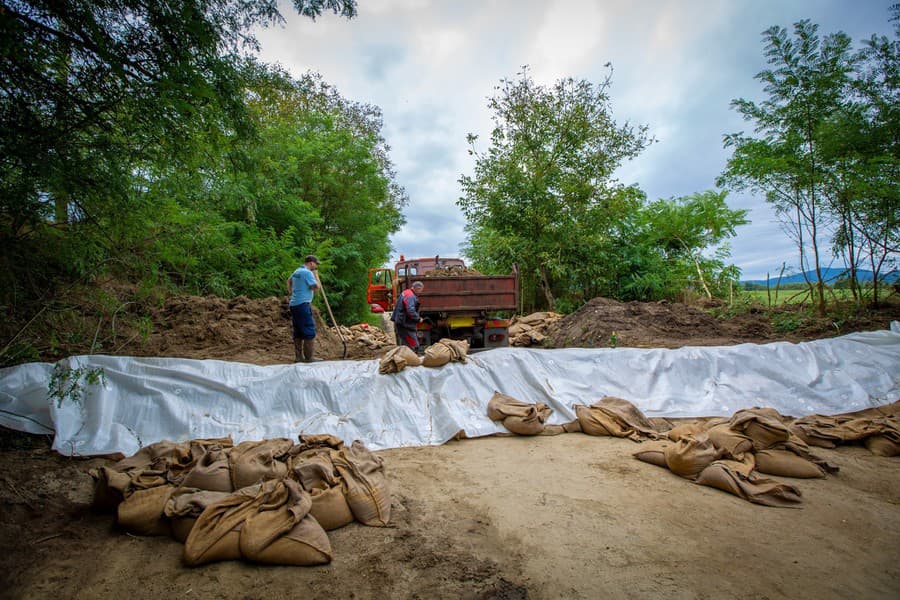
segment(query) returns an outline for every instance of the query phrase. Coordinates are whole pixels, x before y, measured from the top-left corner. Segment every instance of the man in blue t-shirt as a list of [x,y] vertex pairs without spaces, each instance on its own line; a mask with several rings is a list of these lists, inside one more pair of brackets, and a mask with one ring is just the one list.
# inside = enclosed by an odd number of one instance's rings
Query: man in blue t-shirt
[[290,309],[292,322],[293,340],[295,351],[295,362],[312,362],[320,360],[314,358],[314,351],[316,331],[311,304],[314,293],[319,287],[317,278],[315,273],[318,269],[319,261],[315,255],[307,255],[304,264],[294,271],[287,280],[287,287],[290,298]]

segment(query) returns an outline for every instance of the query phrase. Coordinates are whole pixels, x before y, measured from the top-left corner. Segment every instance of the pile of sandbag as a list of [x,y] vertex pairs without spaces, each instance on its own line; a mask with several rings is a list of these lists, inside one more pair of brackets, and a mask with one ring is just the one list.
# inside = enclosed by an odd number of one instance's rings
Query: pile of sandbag
[[900,456],[900,401],[890,405],[835,416],[811,415],[795,420],[791,426],[792,432],[809,445],[833,449],[836,445],[855,442],[863,443],[873,454],[881,456]]
[[796,478],[826,477],[826,472],[835,473],[839,469],[809,452],[809,446],[790,431],[789,420],[768,407],[739,410],[730,418],[711,419],[677,425],[665,433],[665,438],[649,442],[633,455],[640,460],[663,467],[698,484],[723,490],[757,504],[781,507],[796,507],[802,500],[801,493],[795,486],[763,476],[774,475]]
[[332,549],[326,532],[356,521],[372,526],[387,526],[390,518],[391,499],[382,459],[356,441],[347,448],[340,439],[330,435],[300,436],[298,444],[283,438],[244,442],[234,446],[230,438],[154,443],[115,464],[90,471],[95,483],[95,507],[116,512],[118,525],[134,535],[169,535],[184,544],[183,561],[190,566],[218,561],[244,559],[260,563],[288,565],[319,565],[332,561]]
[[541,345],[546,339],[548,329],[564,315],[553,312],[537,312],[524,316],[518,316],[513,318],[510,323],[509,330],[509,341],[511,346],[524,346]]
[[423,356],[419,356],[415,351],[406,346],[398,346],[390,350],[381,358],[379,366],[379,373],[384,374],[395,373],[401,371],[405,368],[417,366],[436,367],[442,366],[451,362],[457,362],[466,363],[469,346],[467,341],[444,338],[426,348]]
[[[369,350],[378,350],[394,344],[394,340],[386,332],[379,328],[371,326],[366,323],[362,323],[347,327],[342,325],[338,326],[341,337],[350,344]],[[329,328],[337,333],[333,328]]]
[[589,406],[575,405],[576,421],[558,426],[545,426],[552,410],[542,403],[528,404],[497,392],[488,403],[488,417],[501,422],[509,431],[521,435],[544,434],[546,427],[559,427],[558,433],[580,431],[589,435],[620,437],[643,443],[641,449],[633,455],[639,460],[663,467],[698,484],[726,491],[754,503],[780,507],[796,507],[802,500],[800,491],[794,486],[765,476],[771,475],[795,478],[814,478],[837,472],[838,468],[810,452],[810,446],[833,448],[840,443],[862,443],[875,454],[882,456],[897,456],[900,452],[900,401],[885,406],[837,416],[814,415],[797,419],[784,416],[770,408],[742,409],[729,418],[705,418],[675,423],[662,418],[648,419],[633,403],[620,398],[606,397]]

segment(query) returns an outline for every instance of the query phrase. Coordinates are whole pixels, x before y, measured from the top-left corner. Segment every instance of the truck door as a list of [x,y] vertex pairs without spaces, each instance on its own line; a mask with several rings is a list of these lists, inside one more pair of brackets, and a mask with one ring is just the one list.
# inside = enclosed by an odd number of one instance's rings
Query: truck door
[[374,309],[375,305],[380,306],[383,311],[391,312],[392,308],[392,269],[377,268],[379,269],[369,269],[367,292],[367,303]]

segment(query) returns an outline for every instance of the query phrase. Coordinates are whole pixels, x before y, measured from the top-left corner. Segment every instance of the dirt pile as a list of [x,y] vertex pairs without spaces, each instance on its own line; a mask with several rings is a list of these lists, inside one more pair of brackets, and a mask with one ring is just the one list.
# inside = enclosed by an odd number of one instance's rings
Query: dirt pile
[[654,347],[676,348],[686,345],[724,345],[750,341],[765,342],[771,337],[771,330],[766,326],[759,326],[749,330],[731,325],[698,308],[684,304],[664,302],[623,302],[599,297],[591,300],[577,311],[558,320],[547,332],[550,346],[557,347]]
[[[550,348],[557,347],[641,347],[675,348],[687,345],[728,345],[748,342],[799,341],[889,328],[891,320],[900,320],[900,302],[887,303],[880,309],[838,319],[832,317],[814,318],[793,308],[774,315],[763,309],[753,309],[729,318],[716,318],[709,310],[715,308],[724,313],[726,306],[714,303],[698,306],[665,302],[620,302],[605,298],[595,298],[573,313],[565,316],[551,312],[540,312],[511,318],[510,345]],[[286,298],[274,297],[256,299],[185,296],[168,298],[160,307],[141,307],[136,316],[146,320],[150,334],[144,335],[121,331],[118,340],[129,339],[128,343],[115,342],[117,355],[216,359],[264,365],[292,363],[294,359],[289,311]],[[340,328],[343,341],[324,315],[314,308],[317,329],[316,356],[330,360],[341,359],[346,354],[347,359],[366,360],[381,357],[394,344],[387,313],[383,317],[381,327],[362,323]],[[793,327],[780,333],[772,326],[777,318]]]
[[[189,296],[168,298],[163,307],[151,310],[152,332],[145,341],[137,340],[119,353],[124,355],[216,359],[265,365],[291,363],[294,359],[289,308],[285,298],[275,297],[256,299],[241,297],[227,299],[211,296],[202,297]],[[347,346],[347,359],[371,358],[391,344],[386,334],[375,327],[362,324],[340,328]],[[336,330],[328,326],[319,311],[314,307],[313,311],[317,329],[316,356],[327,359],[340,359],[343,354],[343,344]]]

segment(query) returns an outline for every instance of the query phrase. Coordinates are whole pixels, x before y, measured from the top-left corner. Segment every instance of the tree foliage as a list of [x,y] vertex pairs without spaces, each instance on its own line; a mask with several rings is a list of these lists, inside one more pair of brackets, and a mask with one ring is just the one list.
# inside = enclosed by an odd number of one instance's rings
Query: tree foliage
[[[786,230],[798,246],[801,270],[819,273],[829,244],[835,256],[841,256],[852,273],[867,259],[875,273],[896,262],[898,194],[897,181],[900,140],[898,136],[898,42],[880,36],[867,41],[864,48],[854,54],[850,38],[840,32],[820,38],[817,25],[805,20],[795,23],[792,34],[777,25],[764,32],[765,54],[770,67],[756,75],[768,97],[760,103],[738,98],[731,104],[755,128],[755,135],[736,133],[725,136],[725,146],[733,150],[719,184],[760,193],[773,205]],[[824,286],[821,275],[809,286],[815,288],[819,313],[825,312]],[[894,19],[900,12],[899,5],[894,7]]]
[[608,92],[610,77],[598,85],[582,80],[562,79],[549,88],[536,84],[525,67],[517,80],[503,80],[496,95],[489,102],[495,124],[487,153],[480,154],[474,150],[475,135],[468,136],[476,160],[474,176],[461,176],[463,195],[458,202],[467,217],[470,238],[467,253],[474,259],[492,257],[492,262],[518,263],[525,282],[523,295],[530,300],[553,308],[557,296],[569,297],[584,281],[583,247],[603,242],[617,205],[635,195],[612,179],[613,172],[623,161],[636,155],[651,141],[644,126],[617,125],[611,115]]
[[714,259],[705,257],[713,246],[734,235],[736,227],[746,222],[745,211],[728,210],[724,193],[706,192],[682,199],[660,200],[648,205],[644,193],[636,187],[621,185],[612,175],[623,162],[639,154],[653,140],[644,126],[617,125],[612,116],[609,97],[610,75],[599,85],[564,78],[548,88],[535,83],[525,68],[515,81],[504,79],[488,106],[494,111],[494,126],[486,153],[475,151],[476,135],[468,136],[476,160],[474,175],[460,177],[464,195],[458,202],[467,217],[467,255],[480,270],[502,273],[519,264],[524,307],[570,310],[592,297],[603,295],[625,300],[674,298],[686,287],[698,286],[711,294],[739,275],[724,263],[728,250],[724,245]]
[[[0,180],[0,302],[12,316],[27,316],[74,284],[108,273],[150,286],[157,285],[188,293],[255,296],[284,294],[285,279],[308,252],[320,253],[323,276],[338,317],[358,319],[364,310],[365,268],[388,259],[390,235],[401,226],[406,194],[395,177],[378,107],[351,102],[313,73],[294,79],[284,71],[255,62],[252,28],[281,22],[276,1],[223,0],[155,2],[77,0],[73,2],[11,1],[0,5],[0,155],[3,176]],[[294,9],[312,19],[329,10],[345,17],[355,16],[356,0],[293,0]]]

